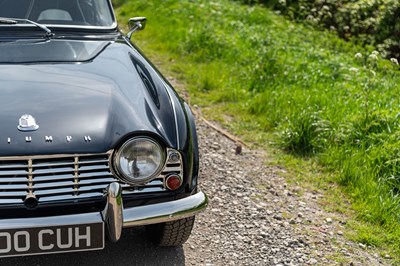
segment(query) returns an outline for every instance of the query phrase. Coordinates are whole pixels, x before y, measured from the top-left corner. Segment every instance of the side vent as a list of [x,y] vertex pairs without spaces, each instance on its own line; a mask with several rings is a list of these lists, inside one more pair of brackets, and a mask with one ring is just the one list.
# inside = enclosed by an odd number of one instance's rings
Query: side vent
[[154,82],[150,73],[144,64],[136,59],[133,55],[130,55],[131,59],[144,85],[148,91],[153,100],[157,107],[157,108],[161,108],[160,107],[159,97],[157,92],[157,88]]

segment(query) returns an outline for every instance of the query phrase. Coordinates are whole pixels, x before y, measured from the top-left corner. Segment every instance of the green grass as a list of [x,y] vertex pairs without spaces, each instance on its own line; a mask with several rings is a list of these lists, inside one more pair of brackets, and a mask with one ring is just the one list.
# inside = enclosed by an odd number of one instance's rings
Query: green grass
[[[286,155],[275,152],[273,156],[283,159],[286,165],[296,171],[311,162],[313,169],[321,167],[330,176],[329,180],[317,180],[310,171],[304,176],[310,176],[309,181],[317,187],[331,187],[330,182],[335,182],[350,199],[361,225],[353,225],[360,232],[353,239],[400,254],[399,200],[400,182],[400,135],[399,126],[400,102],[400,77],[397,65],[370,55],[372,51],[344,42],[328,32],[316,31],[306,26],[290,22],[261,6],[246,6],[229,0],[199,1],[182,0],[120,1],[118,11],[120,25],[125,25],[129,17],[145,16],[149,19],[145,31],[133,34],[133,40],[153,61],[162,66],[162,71],[182,82],[190,97],[190,103],[199,105],[206,116],[219,122],[246,140],[260,147],[279,147]],[[354,57],[359,51],[363,56]]]

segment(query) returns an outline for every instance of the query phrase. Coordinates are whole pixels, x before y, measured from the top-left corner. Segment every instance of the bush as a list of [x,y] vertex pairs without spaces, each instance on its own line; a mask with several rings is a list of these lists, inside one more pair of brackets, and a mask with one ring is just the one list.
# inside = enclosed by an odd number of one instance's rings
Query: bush
[[329,29],[336,32],[342,38],[364,45],[370,45],[374,46],[388,58],[394,57],[400,60],[400,19],[400,3],[396,0],[241,0],[241,2],[248,4],[263,4],[273,8],[295,20],[300,21],[305,21],[319,27]]

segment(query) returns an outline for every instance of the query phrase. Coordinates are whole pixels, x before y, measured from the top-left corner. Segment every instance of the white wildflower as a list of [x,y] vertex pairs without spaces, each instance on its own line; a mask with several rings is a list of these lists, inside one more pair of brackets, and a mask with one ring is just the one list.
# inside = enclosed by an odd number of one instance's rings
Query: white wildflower
[[358,72],[358,68],[352,67],[349,69],[352,73],[353,72],[357,73]]
[[323,7],[322,5],[322,10],[329,11],[330,10],[329,6],[325,5]]
[[370,54],[375,55],[377,55],[375,56],[379,55],[379,52],[375,50]]
[[361,58],[364,56],[360,53],[356,53],[355,56],[355,58]]
[[279,0],[279,4],[283,6],[286,6],[286,0]]
[[376,61],[378,60],[378,58],[377,54],[373,53],[372,52],[369,56],[369,59]]
[[350,29],[350,27],[346,25],[346,26],[343,27],[344,32],[345,31],[349,31]]
[[375,77],[376,76],[376,72],[372,70],[369,70],[371,74]]
[[393,64],[398,65],[399,65],[399,63],[397,59],[395,58],[391,58],[390,60]]

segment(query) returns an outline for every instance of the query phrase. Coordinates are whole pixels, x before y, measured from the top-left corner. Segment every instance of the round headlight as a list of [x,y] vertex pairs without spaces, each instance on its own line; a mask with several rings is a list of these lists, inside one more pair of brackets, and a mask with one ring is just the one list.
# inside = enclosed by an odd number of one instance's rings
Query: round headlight
[[160,174],[165,161],[165,153],[159,144],[153,140],[146,138],[133,138],[124,143],[117,153],[115,159],[117,169],[122,179],[129,184],[137,185],[145,183],[151,180],[155,177]]

